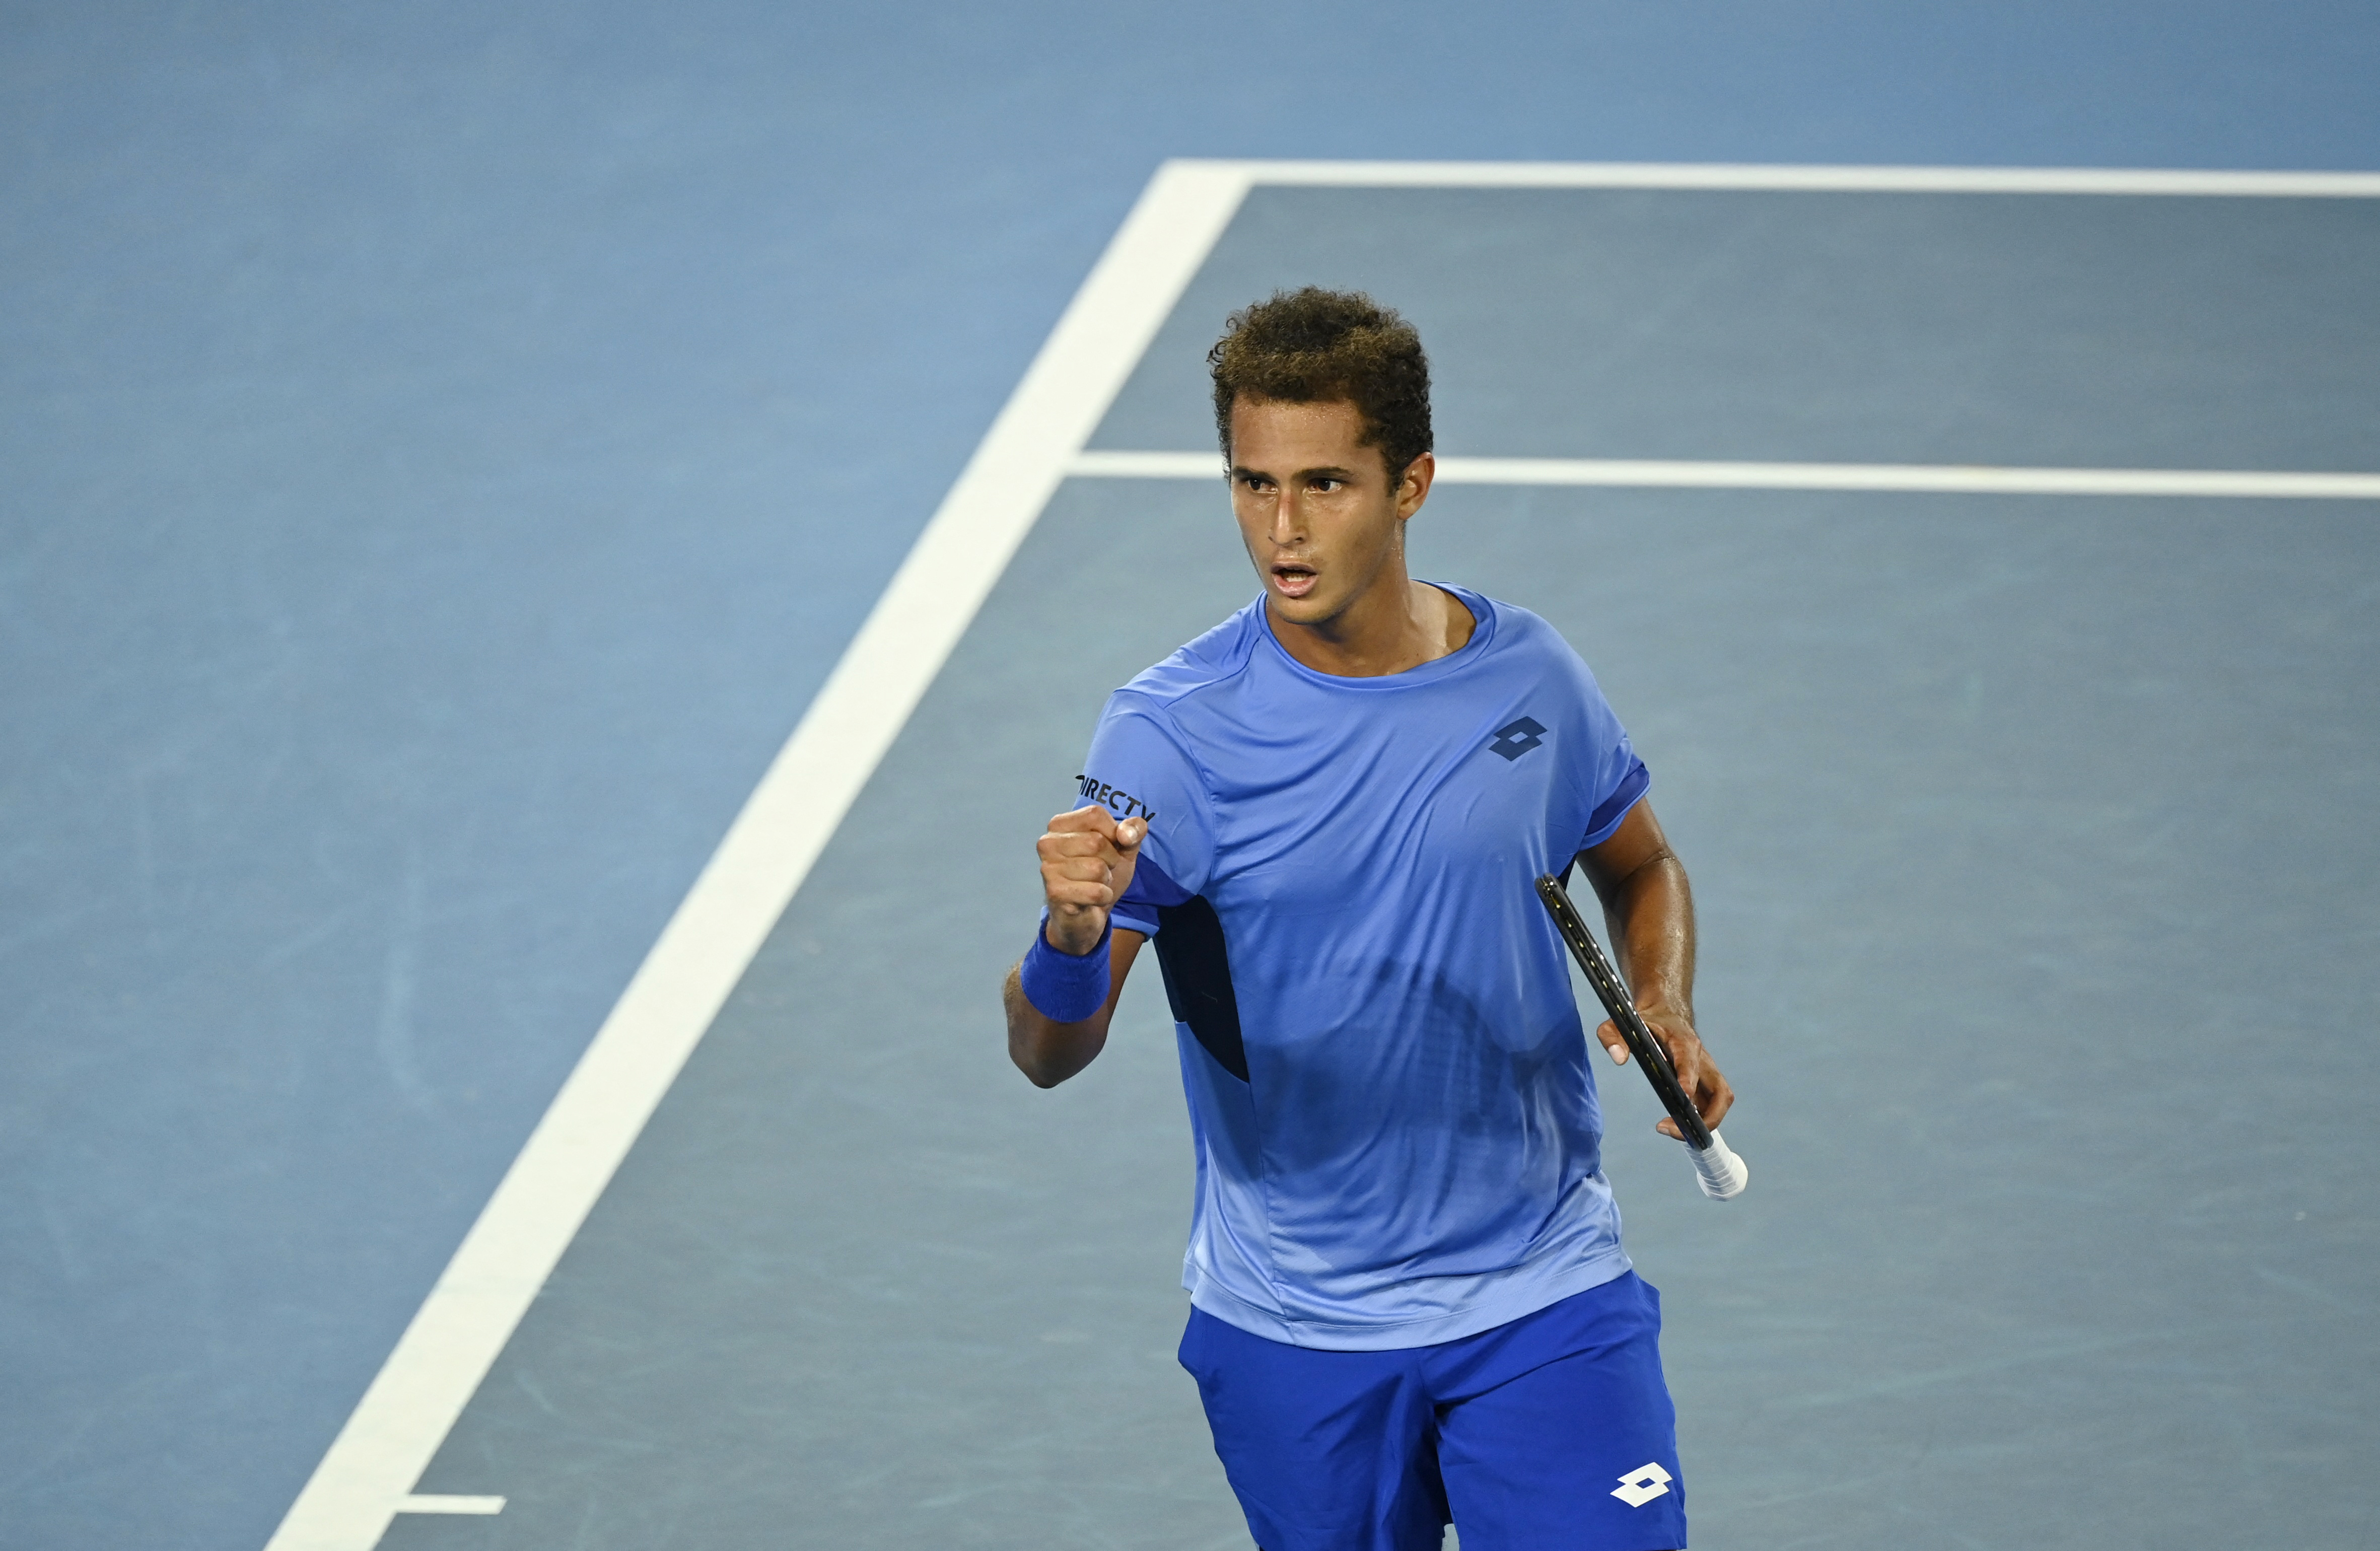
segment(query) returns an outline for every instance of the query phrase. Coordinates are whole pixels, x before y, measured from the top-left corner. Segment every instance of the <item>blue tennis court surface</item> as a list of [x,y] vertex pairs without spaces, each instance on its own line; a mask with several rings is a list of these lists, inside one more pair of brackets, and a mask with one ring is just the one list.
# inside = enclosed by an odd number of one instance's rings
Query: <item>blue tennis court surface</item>
[[[1416,567],[1543,612],[1580,645],[1633,731],[1705,912],[1703,1023],[1745,1097],[1728,1130],[1756,1165],[1753,1194],[1724,1209],[1701,1201],[1633,1073],[1610,1084],[1611,1162],[1639,1270],[1663,1289],[1698,1545],[2362,1545],[2371,1533],[2376,1266],[2369,1140],[2325,1123],[2380,1075],[2365,959],[2380,915],[2368,796],[2380,782],[2380,534],[2369,503],[1451,487],[1416,521]],[[1189,1153],[1160,998],[1136,983],[1106,1057],[1064,1089],[1032,1091],[1005,1064],[990,992],[1031,924],[1030,836],[1059,807],[1103,692],[1244,600],[1250,587],[1216,485],[1089,478],[1063,487],[882,764],[417,1490],[507,1499],[498,1515],[402,1514],[388,1547],[796,1544],[1201,1547],[1246,1542],[1172,1349]],[[1223,236],[1093,443],[1172,451],[1201,444],[1198,350],[1229,305],[1291,279],[1367,285],[1412,311],[1440,365],[1444,451],[2360,469],[2380,467],[2380,314],[2357,281],[2380,261],[2380,201],[1837,194],[1258,190]]]
[[[442,1378],[452,1400],[398,1405],[419,1458],[331,1516],[337,1545],[1245,1545],[1172,1349],[1188,1147],[1153,980],[1082,1081],[1035,1094],[1001,1060],[991,987],[1029,929],[1031,834],[1061,803],[1104,690],[1248,596],[1210,468],[1200,357],[1225,310],[1280,283],[1365,284],[1419,321],[1436,358],[1442,452],[1536,463],[1444,479],[1415,536],[1421,567],[1545,612],[1583,648],[1646,752],[1704,907],[1706,1017],[1741,1086],[1756,1186],[1736,1211],[1700,1201],[1633,1080],[1608,1088],[1630,1245],[1667,1298],[1699,1545],[2376,1545],[2372,1226],[2355,1119],[2372,1073],[2374,502],[1979,494],[1993,468],[2180,470],[2380,478],[2373,200],[1900,195],[1771,189],[1257,187],[1199,263],[1053,496],[961,639],[883,759],[843,738],[868,783],[707,1036],[519,1329],[496,1318],[489,1373],[390,1354],[763,769],[820,689],[1150,171],[1174,155],[2322,169],[2380,168],[2380,27],[2351,6],[1694,6],[1071,7],[445,5],[366,11],[270,0],[238,8],[0,7],[0,1545],[256,1551],[382,1372]],[[1916,467],[1925,490],[1705,489],[1729,461]],[[1682,489],[1593,483],[1639,459],[1681,459]]]

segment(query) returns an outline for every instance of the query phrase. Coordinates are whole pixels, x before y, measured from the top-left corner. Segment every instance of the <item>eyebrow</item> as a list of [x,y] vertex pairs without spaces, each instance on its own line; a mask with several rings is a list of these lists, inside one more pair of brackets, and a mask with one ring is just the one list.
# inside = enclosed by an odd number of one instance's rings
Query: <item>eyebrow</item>
[[[1328,478],[1349,481],[1354,477],[1354,470],[1342,466],[1325,466],[1299,470],[1292,477],[1301,479]],[[1241,465],[1233,464],[1231,474],[1234,479],[1251,477],[1275,480],[1276,476]]]

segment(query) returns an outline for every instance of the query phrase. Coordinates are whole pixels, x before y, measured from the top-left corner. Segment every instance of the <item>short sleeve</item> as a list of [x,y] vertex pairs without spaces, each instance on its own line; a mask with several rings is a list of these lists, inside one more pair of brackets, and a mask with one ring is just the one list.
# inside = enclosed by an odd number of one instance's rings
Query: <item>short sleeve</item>
[[1610,786],[1609,794],[1597,804],[1590,817],[1588,831],[1577,849],[1585,850],[1600,843],[1616,832],[1628,813],[1649,789],[1649,771],[1628,745],[1623,735],[1618,751],[1624,757],[1624,770]]
[[1585,835],[1576,849],[1586,850],[1607,840],[1617,831],[1629,811],[1649,790],[1649,771],[1635,753],[1623,727],[1582,661],[1590,757],[1585,763],[1590,813]]
[[1100,803],[1120,818],[1141,817],[1150,825],[1135,878],[1114,912],[1115,923],[1153,936],[1157,928],[1155,908],[1181,903],[1203,889],[1213,868],[1216,841],[1210,800],[1197,769],[1162,709],[1132,691],[1120,691],[1110,698],[1078,778],[1079,804]]

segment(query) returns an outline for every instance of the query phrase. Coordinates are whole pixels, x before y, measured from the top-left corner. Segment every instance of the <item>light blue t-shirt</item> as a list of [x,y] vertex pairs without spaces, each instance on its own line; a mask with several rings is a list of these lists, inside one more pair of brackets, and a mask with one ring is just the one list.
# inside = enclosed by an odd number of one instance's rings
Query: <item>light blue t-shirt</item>
[[1196,1186],[1184,1281],[1196,1307],[1253,1333],[1306,1347],[1366,1351],[1435,1344],[1496,1327],[1624,1273],[1619,1217],[1599,1164],[1600,1118],[1564,950],[1532,886],[1615,830],[1649,780],[1585,663],[1550,626],[1528,612],[1451,587],[1477,622],[1462,650],[1393,676],[1337,678],[1297,664],[1272,636],[1260,599],[1112,695],[1079,780],[1085,797],[1150,822],[1138,872],[1114,922],[1152,935],[1174,1016],[1196,1152]]

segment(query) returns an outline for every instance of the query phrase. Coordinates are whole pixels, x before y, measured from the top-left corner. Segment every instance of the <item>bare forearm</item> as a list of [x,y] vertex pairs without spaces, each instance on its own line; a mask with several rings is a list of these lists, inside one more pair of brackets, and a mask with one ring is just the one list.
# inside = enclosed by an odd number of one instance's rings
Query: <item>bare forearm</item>
[[1657,1009],[1671,1012],[1691,1026],[1695,938],[1691,890],[1685,869],[1668,845],[1666,835],[1648,803],[1638,802],[1607,841],[1579,854],[1579,861],[1601,902],[1618,964],[1639,1008],[1649,1015]]
[[1693,1023],[1692,997],[1695,965],[1695,929],[1690,881],[1682,864],[1665,848],[1612,885],[1603,898],[1607,926],[1613,937],[1619,963],[1640,1009],[1670,1011]]
[[1002,987],[1011,1060],[1037,1086],[1049,1089],[1079,1072],[1101,1052],[1127,972],[1142,939],[1136,931],[1116,930],[1110,939],[1111,989],[1107,1001],[1090,1018],[1073,1023],[1057,1023],[1039,1012],[1024,993],[1019,968],[1012,968]]
[[[1649,805],[1639,801],[1612,835],[1578,856],[1603,905],[1616,960],[1646,1024],[1666,1050],[1681,1085],[1691,1096],[1706,1124],[1715,1129],[1733,1103],[1732,1090],[1703,1046],[1695,1030],[1692,997],[1695,963],[1695,932],[1691,887],[1683,866],[1670,851],[1664,833]],[[1594,1033],[1616,1061],[1627,1060],[1627,1046],[1620,1030],[1606,1021]],[[1674,1137],[1681,1135],[1674,1119],[1663,1118],[1658,1128]]]
[[1072,1024],[1059,1024],[1043,1015],[1032,1004],[1022,988],[1019,968],[1012,968],[1002,989],[1007,1018],[1008,1048],[1013,1063],[1038,1087],[1050,1088],[1082,1071],[1099,1053],[1104,1044],[1109,1010],[1103,1008],[1090,1019]]

